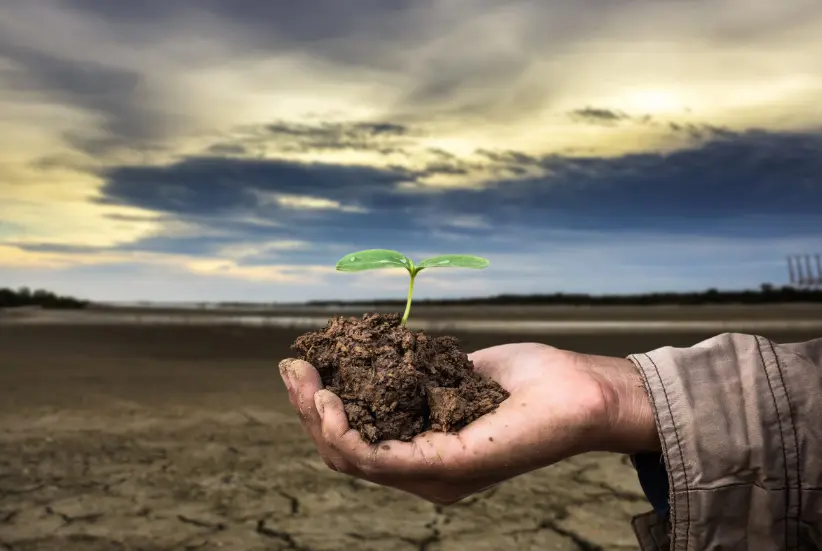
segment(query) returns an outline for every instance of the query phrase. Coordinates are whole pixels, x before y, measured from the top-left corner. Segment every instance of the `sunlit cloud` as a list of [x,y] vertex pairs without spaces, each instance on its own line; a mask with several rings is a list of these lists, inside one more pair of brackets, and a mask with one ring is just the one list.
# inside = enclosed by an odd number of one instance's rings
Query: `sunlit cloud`
[[288,209],[305,210],[334,210],[342,212],[359,213],[368,212],[364,208],[353,205],[344,205],[339,201],[318,197],[291,194],[271,193],[256,191],[255,195],[263,206],[274,204]]

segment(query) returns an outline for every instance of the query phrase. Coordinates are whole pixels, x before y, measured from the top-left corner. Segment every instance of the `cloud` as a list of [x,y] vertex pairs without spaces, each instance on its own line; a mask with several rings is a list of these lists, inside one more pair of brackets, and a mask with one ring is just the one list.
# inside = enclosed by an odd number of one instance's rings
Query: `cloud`
[[98,126],[65,132],[63,136],[66,143],[83,152],[92,155],[105,154],[114,148],[127,146],[136,149],[150,149],[157,146],[157,141],[177,122],[174,113],[152,107],[152,93],[143,76],[134,71],[91,61],[71,59],[0,41],[0,56],[10,61],[11,66],[2,71],[5,92],[18,98],[21,103],[58,102],[80,110],[100,120]]
[[[288,161],[210,157],[193,157],[167,166],[132,166],[114,167],[105,173],[106,182],[101,189],[100,203],[138,206],[148,210],[180,214],[222,215],[239,214],[270,216],[286,209],[322,205],[349,204],[348,198],[360,196],[364,192],[390,189],[392,185],[409,178],[408,173],[361,166],[338,166],[315,163],[307,164]],[[379,200],[370,203],[379,207]]]
[[[241,282],[277,277],[283,286],[300,286],[284,267],[295,266],[319,279],[305,293],[324,293],[322,277],[309,268],[331,264],[340,252],[377,245],[414,253],[469,252],[499,257],[493,288],[528,288],[547,282],[599,285],[596,274],[587,279],[585,263],[607,258],[613,273],[642,285],[642,274],[676,286],[709,280],[718,265],[729,282],[739,270],[723,261],[735,247],[749,252],[740,261],[752,274],[791,247],[804,247],[820,236],[820,114],[822,5],[812,2],[782,3],[765,0],[718,0],[712,3],[612,1],[542,2],[538,0],[287,2],[204,0],[113,2],[102,0],[45,0],[2,4],[0,18],[0,271],[34,276],[39,264],[55,281],[100,282],[105,273],[122,292],[140,283],[131,274],[190,281],[192,289],[241,289]],[[669,249],[702,266],[699,273],[670,260]],[[444,292],[452,282],[445,274],[430,281]],[[374,291],[371,285],[351,282],[350,293]],[[667,260],[657,267],[654,254]]]
[[661,130],[684,136],[694,141],[704,141],[714,138],[728,137],[733,138],[735,133],[731,129],[704,122],[674,121],[659,120],[648,114],[638,115],[632,115],[626,112],[603,108],[589,107],[571,110],[569,117],[576,122],[598,126],[613,128],[623,124],[627,124]]
[[162,233],[120,247],[156,250],[168,245],[169,252],[206,254],[235,242],[265,242],[273,239],[330,245],[420,249],[432,236],[492,252],[506,250],[532,251],[531,246],[581,234],[616,236],[639,231],[665,235],[758,237],[819,234],[822,218],[816,205],[822,204],[822,134],[781,134],[759,131],[726,135],[670,153],[631,154],[615,157],[549,155],[537,157],[509,151],[481,153],[493,163],[542,171],[542,176],[495,180],[474,188],[435,188],[429,193],[409,193],[405,185],[425,175],[357,166],[216,157],[189,158],[164,166],[129,166],[110,169],[100,192],[99,203],[161,214],[179,225],[175,236],[168,225]]
[[603,108],[586,107],[584,108],[576,109],[570,112],[570,116],[575,120],[595,124],[612,125],[621,121],[629,120],[632,118],[625,113]]
[[207,146],[206,152],[220,156],[273,156],[297,160],[319,156],[328,156],[340,160],[347,154],[349,159],[368,159],[374,162],[390,162],[398,157],[403,158],[409,154],[408,148],[418,149],[420,136],[407,126],[389,122],[363,121],[318,121],[304,122],[278,121],[267,124],[235,129],[220,142]]
[[[603,114],[636,113],[672,123],[666,131],[706,123],[735,131],[762,123],[793,131],[821,121],[796,112],[812,113],[821,81],[812,75],[821,51],[812,31],[822,27],[822,9],[803,3],[800,9],[747,0],[745,11],[729,0],[713,5],[709,23],[692,3],[661,2],[645,8],[633,1],[552,3],[523,0],[457,2],[352,0],[343,6],[331,0],[268,4],[259,1],[181,0],[172,4],[151,0],[133,6],[101,0],[48,0],[34,4],[11,4],[2,8],[0,70],[17,91],[15,102],[59,102],[86,116],[51,127],[67,146],[93,156],[96,163],[159,162],[198,151],[205,140],[212,154],[265,156],[273,151],[312,153],[353,151],[402,155],[407,137],[394,130],[412,128],[428,147],[451,150],[508,148],[533,154],[587,147],[614,154],[667,141],[662,128],[604,127],[598,133],[562,122],[569,110],[591,122],[607,122]],[[231,135],[250,126],[269,131],[233,140]],[[696,121],[686,115],[686,106],[694,109]],[[212,139],[227,134],[227,142]]]
[[268,125],[265,129],[270,137],[277,142],[285,142],[284,149],[291,147],[300,150],[346,149],[365,150],[373,149],[382,153],[390,153],[398,151],[401,144],[393,145],[410,132],[406,126],[392,123],[375,123],[369,122],[347,123],[322,123],[318,125],[298,124],[281,122]]
[[256,192],[258,198],[261,206],[265,206],[273,204],[286,209],[303,210],[331,210],[350,213],[364,213],[368,211],[361,207],[354,205],[347,205],[335,200],[304,195],[270,193],[264,192]]

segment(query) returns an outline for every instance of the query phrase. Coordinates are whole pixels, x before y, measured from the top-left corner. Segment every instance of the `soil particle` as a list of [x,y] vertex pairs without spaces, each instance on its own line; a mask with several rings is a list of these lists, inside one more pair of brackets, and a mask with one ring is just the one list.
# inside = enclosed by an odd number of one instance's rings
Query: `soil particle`
[[292,347],[301,359],[310,363],[319,371],[324,386],[342,398],[350,425],[361,433],[366,441],[373,442],[395,439],[406,441],[427,430],[453,432],[493,410],[508,397],[508,393],[496,382],[475,372],[467,354],[460,350],[458,339],[448,336],[430,336],[422,332],[414,332],[402,325],[399,314],[367,314],[360,318],[333,317],[323,329],[300,336]]

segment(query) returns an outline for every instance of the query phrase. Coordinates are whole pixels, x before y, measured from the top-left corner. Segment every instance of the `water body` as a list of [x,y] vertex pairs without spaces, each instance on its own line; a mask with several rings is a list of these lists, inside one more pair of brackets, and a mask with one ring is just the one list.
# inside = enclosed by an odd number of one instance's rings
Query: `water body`
[[[664,332],[707,332],[720,333],[727,332],[822,331],[822,319],[745,319],[723,320],[712,319],[698,320],[566,320],[468,319],[411,319],[408,326],[413,329],[439,333],[458,332],[557,334]],[[34,315],[14,316],[6,319],[0,318],[1,323],[104,325],[131,324],[176,325],[232,325],[303,329],[308,330],[323,327],[328,321],[328,316],[258,315],[231,315],[209,314],[187,315],[183,313],[170,314],[143,312],[136,313],[72,312],[43,312]]]

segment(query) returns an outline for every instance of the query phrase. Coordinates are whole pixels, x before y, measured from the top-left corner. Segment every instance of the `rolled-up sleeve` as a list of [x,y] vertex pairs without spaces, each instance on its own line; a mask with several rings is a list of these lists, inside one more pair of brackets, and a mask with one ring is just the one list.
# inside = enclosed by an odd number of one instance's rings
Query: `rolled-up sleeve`
[[642,549],[686,551],[711,549],[792,550],[822,549],[822,351],[822,339],[796,344],[781,345],[759,336],[728,333],[687,348],[667,347],[629,357],[639,368],[654,411],[668,479],[668,513],[652,512],[634,519],[634,528]]

